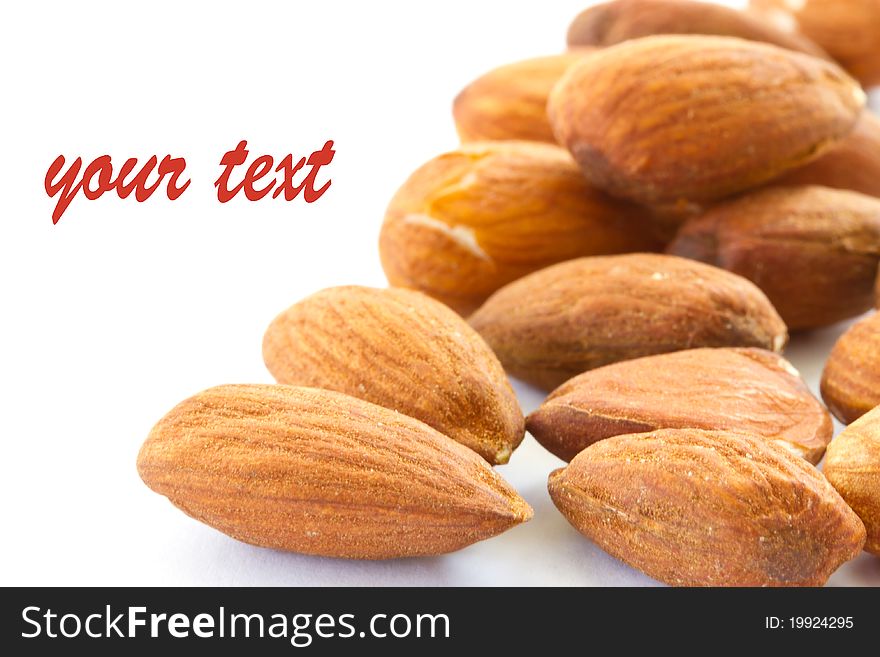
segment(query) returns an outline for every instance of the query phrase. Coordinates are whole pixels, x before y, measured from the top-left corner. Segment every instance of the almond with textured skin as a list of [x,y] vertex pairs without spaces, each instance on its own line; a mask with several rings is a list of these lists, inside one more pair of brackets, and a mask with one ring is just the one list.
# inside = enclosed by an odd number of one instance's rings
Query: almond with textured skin
[[880,408],[871,411],[846,428],[829,446],[823,470],[826,477],[865,524],[867,532],[865,550],[880,556]]
[[[880,0],[750,0],[750,6],[758,10],[781,13],[783,22],[793,22],[799,31],[808,36],[842,64],[866,86],[880,84]],[[791,16],[795,21],[785,20]]]
[[764,294],[748,280],[717,268],[674,256],[650,254],[630,254],[615,256],[584,258],[562,263],[530,275],[498,290],[470,319],[471,324],[485,338],[509,373],[543,388],[552,389],[579,373],[618,361],[697,347],[758,347],[780,352],[788,340],[786,327]]
[[629,41],[597,52],[572,66],[555,87],[548,103],[549,115],[557,140],[571,151],[590,183],[615,195],[650,205],[710,201],[757,186],[820,157],[828,148],[850,134],[865,103],[865,94],[857,83],[831,62],[765,44],[726,37],[660,36]]
[[570,52],[520,61],[493,69],[475,80],[462,90],[454,100],[453,113],[457,131],[462,142],[489,140],[529,140],[555,143],[546,110],[547,100],[552,89],[568,68],[591,50],[584,48]]
[[811,184],[858,192],[880,198],[880,118],[868,111],[865,111],[851,134],[833,147],[817,160],[801,168],[794,170],[773,182],[778,185]]
[[523,415],[500,363],[481,337],[455,312],[419,292],[401,289],[378,289],[356,286],[329,288],[305,298],[279,315],[267,329],[263,343],[263,357],[268,368],[279,383],[324,388],[349,394],[413,417],[476,451],[491,463],[505,463],[524,435]]
[[832,413],[844,424],[849,424],[880,404],[880,314],[875,313],[870,316],[857,322],[842,335],[834,346],[824,368],[821,380],[821,394]]
[[719,348],[715,349],[696,349],[647,357],[614,364],[581,374],[556,389],[541,406],[527,418],[527,429],[544,447],[567,462],[590,444],[616,435],[670,428],[691,428],[743,432],[772,441],[814,464],[819,462],[832,435],[833,427],[828,411],[813,396],[794,368],[783,358],[767,350]]
[[774,186],[713,207],[701,217],[686,223],[668,249],[669,253],[692,258],[732,271],[751,280],[766,293],[790,329],[806,329],[826,326],[863,313],[872,307],[875,281],[880,260],[880,199],[852,192],[815,186],[778,187]]
[[389,205],[380,236],[380,253],[384,271],[392,285],[419,289],[462,313],[470,313],[498,288],[529,273],[555,263],[582,256],[662,249],[663,243],[653,236],[653,225],[643,209],[613,199],[589,186],[568,153],[557,146],[532,142],[507,141],[470,144],[435,158],[418,169],[402,186]]
[[742,434],[691,429],[668,429],[649,433],[619,436],[598,442],[581,452],[566,468],[555,471],[548,480],[551,498],[570,523],[605,551],[662,582],[679,586],[818,586],[824,584],[833,571],[862,551],[866,531],[861,521],[816,468],[772,442]]
[[590,45],[604,47],[632,39],[655,35],[670,34],[711,35],[735,37],[762,42],[820,57],[828,57],[822,49],[802,35],[782,29],[756,15],[709,3],[689,0],[614,0],[588,8],[576,17],[569,28],[567,40],[570,46]]
[[410,417],[340,393],[300,387],[265,385],[233,385],[211,388],[179,404],[154,427],[138,455],[138,470],[145,484],[191,516],[239,540],[261,546],[323,556],[369,559],[441,554],[498,534],[532,516],[531,508],[474,452]]

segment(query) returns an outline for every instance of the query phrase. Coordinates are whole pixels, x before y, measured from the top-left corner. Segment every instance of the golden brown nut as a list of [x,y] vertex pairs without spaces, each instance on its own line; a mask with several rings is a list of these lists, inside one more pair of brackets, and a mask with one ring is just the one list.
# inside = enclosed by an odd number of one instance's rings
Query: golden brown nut
[[852,192],[813,186],[780,187],[772,186],[714,206],[702,216],[685,224],[667,250],[673,254],[698,260],[732,271],[752,281],[764,291],[791,330],[821,327],[862,314],[872,307],[875,281],[880,260],[880,199]]
[[831,417],[825,408],[811,393],[792,365],[774,353],[759,349],[718,348],[714,349],[694,349],[624,361],[583,373],[560,386],[527,419],[527,430],[547,449],[567,462],[591,444],[616,435],[668,428],[692,428],[743,432],[772,441],[815,464],[820,461],[833,432]]
[[865,527],[827,480],[810,464],[776,444],[745,434],[687,429],[668,429],[648,433],[618,436],[597,442],[580,453],[567,467],[550,474],[549,491],[556,506],[576,529],[614,556],[658,580],[676,586],[820,586],[843,563],[857,556],[865,543]]
[[780,352],[787,341],[786,327],[767,298],[754,284],[732,273],[697,262],[668,255],[630,254],[626,255],[581,258],[556,265],[512,282],[494,294],[470,319],[470,323],[482,335],[509,373],[540,387],[551,390],[579,373],[622,360],[698,347],[758,347]]
[[867,531],[865,550],[880,556],[880,409],[875,409],[863,416],[845,429],[829,446],[823,470],[827,478],[864,523]]
[[418,421],[394,411],[337,392],[290,386],[262,385],[230,385],[211,388],[177,405],[154,427],[138,454],[137,469],[144,482],[187,514],[239,540],[259,546],[323,556],[364,559],[378,559],[446,553],[490,537],[531,518],[532,510],[478,454]]
[[485,342],[460,316],[442,304],[418,292],[404,289],[374,289],[355,285],[324,289],[291,306],[274,319],[263,338],[263,357],[268,368],[279,383],[336,390],[409,415],[469,447],[494,464],[505,463],[524,437],[524,417],[500,363]]
[[553,90],[548,105],[549,117],[558,141],[569,149],[590,183],[614,195],[649,205],[668,205],[715,200],[762,184],[816,159],[851,132],[864,106],[865,95],[860,86],[833,63],[765,44],[724,37],[684,36],[659,36],[629,41],[597,52],[572,66]]
[[490,140],[530,140],[556,143],[547,117],[546,106],[551,90],[569,67],[592,49],[584,48],[565,53],[524,60],[496,68],[473,81],[458,94],[453,105],[453,113],[458,133],[462,142]]
[[832,413],[843,423],[849,424],[880,404],[880,314],[875,313],[852,326],[835,344],[827,361],[821,378],[821,394]]

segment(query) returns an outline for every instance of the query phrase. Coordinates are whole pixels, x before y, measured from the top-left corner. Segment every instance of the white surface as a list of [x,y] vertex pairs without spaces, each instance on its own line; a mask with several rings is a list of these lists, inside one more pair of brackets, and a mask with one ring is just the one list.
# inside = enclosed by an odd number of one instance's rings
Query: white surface
[[[2,416],[4,541],[0,542],[0,583],[8,585],[323,584],[651,585],[653,581],[623,566],[578,535],[552,506],[545,489],[547,473],[560,464],[529,437],[501,471],[535,508],[535,520],[506,534],[446,557],[384,563],[356,563],[284,554],[243,545],[189,519],[143,485],[135,472],[136,452],[153,423],[182,398],[217,383],[270,381],[259,354],[263,329],[279,310],[318,288],[343,283],[385,285],[375,246],[387,199],[417,164],[457,144],[449,111],[453,95],[471,78],[500,63],[562,49],[567,22],[586,3],[570,2],[365,3],[246,3],[53,4],[13,3],[6,10],[0,47],[4,95],[0,259],[3,319],[0,346]],[[49,221],[53,204],[41,190],[45,170],[58,153],[90,159],[107,152],[117,160],[169,153],[186,157],[192,186],[176,203],[157,197],[143,204],[107,197],[89,203],[78,196],[57,226]],[[254,152],[307,154],[333,138],[338,152],[330,168],[334,186],[312,206],[276,201],[217,203],[213,194],[220,155],[246,138]],[[795,341],[788,354],[814,384],[838,328]],[[837,572],[832,584],[880,584],[880,560],[864,556]],[[519,389],[526,412],[540,403],[539,394]]]

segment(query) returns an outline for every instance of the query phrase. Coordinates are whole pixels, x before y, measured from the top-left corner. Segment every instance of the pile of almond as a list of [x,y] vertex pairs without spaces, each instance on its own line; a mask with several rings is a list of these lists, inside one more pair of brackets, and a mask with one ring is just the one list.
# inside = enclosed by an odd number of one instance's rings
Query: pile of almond
[[[822,380],[822,395],[833,416],[850,425],[834,440],[831,415],[782,354],[791,333],[830,325],[870,311],[880,290],[880,121],[866,110],[864,86],[880,82],[880,0],[754,1],[747,12],[689,0],[614,0],[586,9],[568,28],[568,52],[506,65],[477,78],[458,95],[452,108],[462,146],[428,161],[403,184],[390,202],[380,234],[380,254],[391,288],[339,287],[318,292],[283,311],[266,330],[262,356],[277,385],[219,385],[181,403],[156,424],[140,451],[137,468],[147,485],[193,517],[247,543],[310,554],[373,559],[445,553],[498,534],[530,518],[533,510],[492,467],[507,462],[527,431],[568,466],[549,474],[549,495],[569,523],[609,553],[669,585],[816,586],[864,549],[880,556],[880,315],[867,316],[845,333],[831,353]],[[507,374],[552,393],[525,419]]]

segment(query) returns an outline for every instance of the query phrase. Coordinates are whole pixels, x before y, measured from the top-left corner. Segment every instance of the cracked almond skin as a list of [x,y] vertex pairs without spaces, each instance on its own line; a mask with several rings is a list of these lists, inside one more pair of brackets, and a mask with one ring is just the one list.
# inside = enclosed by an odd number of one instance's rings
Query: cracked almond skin
[[549,118],[558,142],[568,148],[591,184],[614,195],[649,205],[670,205],[711,201],[752,188],[815,160],[852,131],[867,98],[857,83],[833,63],[766,44],[725,37],[691,36],[655,36],[626,42],[601,50],[573,65],[554,88],[548,104]]
[[268,369],[279,383],[336,390],[409,415],[474,450],[492,464],[505,463],[524,437],[524,420],[519,404],[500,363],[481,337],[460,316],[442,304],[418,292],[404,289],[379,289],[357,286],[329,288],[301,300],[275,318],[268,328],[263,339],[263,357]]
[[544,389],[553,389],[579,373],[619,361],[700,347],[756,347],[780,352],[787,342],[787,328],[763,293],[749,281],[732,273],[684,258],[655,254],[629,254],[613,256],[582,258],[555,265],[511,283],[497,292],[470,318],[471,325],[482,335],[510,374]]
[[586,448],[567,467],[550,474],[549,489],[553,502],[574,527],[608,553],[661,582],[677,586],[821,586],[840,565],[858,555],[865,541],[865,526],[818,470],[778,445],[748,434],[690,429],[666,429],[653,432],[612,437]]
[[667,249],[668,253],[691,258],[726,269],[749,279],[763,290],[791,330],[809,329],[827,326],[864,313],[873,306],[874,286],[880,260],[880,199],[852,192],[815,186],[772,187],[713,206],[704,215],[685,224]]
[[655,226],[645,209],[609,197],[588,185],[568,153],[558,146],[533,142],[507,141],[468,144],[433,159],[418,169],[402,186],[389,204],[380,235],[380,256],[385,273],[391,285],[417,289],[441,301],[463,314],[469,314],[499,287],[548,265],[582,256],[660,250],[666,243],[654,236]]
[[300,387],[272,385],[227,385],[208,389],[179,404],[154,427],[139,453],[137,467],[144,482],[190,516],[237,539],[255,545],[306,554],[359,559],[380,559],[439,554],[453,551],[498,534],[530,518],[533,511],[479,455],[415,419],[341,393]]
[[817,185],[853,191],[880,198],[880,118],[866,110],[862,115],[852,133],[817,160],[801,168],[791,171],[772,183],[776,185]]
[[581,374],[556,389],[538,409],[527,417],[527,429],[545,448],[565,461],[569,461],[591,444],[617,435],[646,432],[668,428],[683,429],[688,428],[742,432],[774,442],[814,464],[819,463],[834,430],[829,413],[813,395],[792,365],[774,353],[759,349],[718,348],[689,350],[647,357],[614,364]]
[[874,409],[849,426],[833,441],[829,447],[823,469],[825,476],[864,523],[867,531],[865,550],[880,557],[880,409]]
[[457,131],[462,142],[493,140],[526,140],[556,143],[547,117],[546,106],[551,90],[569,67],[593,49],[583,48],[571,52],[523,60],[496,68],[479,77],[463,89],[454,100],[453,113]]
[[750,0],[750,6],[756,10],[766,12],[772,18],[778,18],[783,23],[793,24],[801,33],[805,34],[837,60],[867,87],[880,83],[880,0]]
[[576,17],[569,28],[567,39],[570,46],[592,46],[605,47],[632,39],[662,34],[727,36],[767,43],[819,57],[827,57],[823,50],[803,35],[784,30],[757,15],[710,3],[685,0],[615,0],[590,7]]
[[853,422],[880,404],[880,314],[875,313],[851,326],[838,340],[832,350],[823,370],[820,387],[822,396],[832,413],[845,425]]

